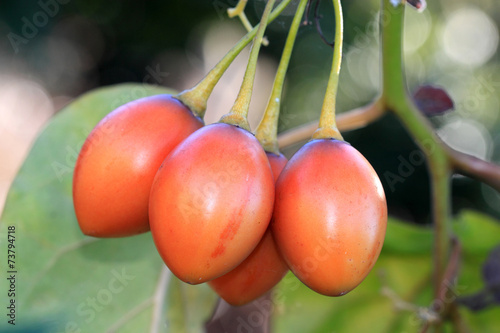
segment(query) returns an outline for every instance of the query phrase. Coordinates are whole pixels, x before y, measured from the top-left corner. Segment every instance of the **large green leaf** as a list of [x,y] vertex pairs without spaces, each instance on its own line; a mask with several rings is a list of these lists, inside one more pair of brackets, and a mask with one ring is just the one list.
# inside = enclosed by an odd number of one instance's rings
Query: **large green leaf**
[[[275,332],[291,333],[298,332],[419,332],[422,327],[419,318],[419,311],[433,303],[432,284],[432,246],[433,236],[432,229],[400,222],[390,219],[383,249],[376,266],[362,284],[349,294],[336,298],[325,297],[315,293],[303,285],[291,273],[282,281],[277,289],[274,305],[275,317],[274,326]],[[453,230],[463,246],[462,259],[458,281],[451,299],[474,293],[482,289],[484,284],[481,278],[481,267],[489,252],[500,243],[500,223],[482,214],[473,212],[462,212],[453,223]],[[500,307],[491,307],[474,314],[465,308],[460,310],[466,323],[473,332],[497,332],[500,325]],[[452,326],[448,324],[444,327],[451,332]],[[413,308],[403,309],[411,304]]]
[[[163,88],[134,84],[127,84],[97,90],[80,97],[54,117],[36,141],[11,187],[0,224],[0,242],[3,250],[1,272],[2,277],[8,268],[5,264],[7,248],[8,227],[15,228],[15,263],[13,268],[15,277],[16,326],[8,325],[4,312],[11,298],[5,298],[10,282],[4,278],[0,279],[0,286],[3,312],[0,331],[9,330],[49,332],[148,332],[167,323],[180,328],[179,309],[190,322],[175,332],[199,332],[210,310],[216,296],[205,286],[189,287],[189,291],[165,299],[169,281],[173,284],[178,283],[165,268],[157,253],[149,233],[134,237],[118,239],[97,239],[84,236],[79,229],[73,209],[71,190],[73,168],[80,148],[87,135],[97,122],[116,107],[131,100],[150,95],[171,92]],[[194,300],[206,306],[193,308],[184,303]]]

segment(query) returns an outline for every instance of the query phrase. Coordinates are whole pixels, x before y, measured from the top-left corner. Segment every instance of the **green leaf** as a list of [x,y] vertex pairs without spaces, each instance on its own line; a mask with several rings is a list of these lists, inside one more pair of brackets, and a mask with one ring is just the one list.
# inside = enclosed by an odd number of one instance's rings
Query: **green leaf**
[[[383,249],[377,263],[371,273],[356,289],[344,296],[333,298],[322,296],[307,288],[290,273],[277,287],[274,300],[274,332],[337,332],[419,332],[422,327],[419,311],[433,304],[432,275],[432,247],[433,236],[432,229],[389,219],[387,232]],[[453,228],[463,247],[462,260],[458,281],[450,300],[481,290],[484,285],[481,279],[481,266],[490,250],[500,243],[500,223],[485,215],[466,210],[454,219]],[[478,313],[473,313],[463,308],[459,309],[472,332],[495,332],[500,322],[500,307],[492,307]],[[445,330],[449,332],[453,331],[450,323],[446,323]]]
[[489,252],[492,248],[500,243],[500,232],[499,234],[500,222],[486,215],[471,211],[466,211],[457,217],[454,226],[454,231],[461,241],[465,253],[473,255],[475,254],[480,255]]
[[[0,279],[0,287],[3,311],[0,331],[24,330],[42,332],[148,332],[165,331],[164,324],[168,322],[170,313],[181,311],[191,322],[182,332],[200,332],[203,322],[208,315],[216,296],[205,286],[183,286],[183,302],[168,302],[164,297],[169,283],[176,281],[164,266],[155,248],[150,233],[128,238],[114,239],[97,239],[84,236],[79,229],[74,212],[72,200],[72,174],[78,153],[88,133],[105,115],[120,105],[135,99],[156,94],[173,93],[165,88],[135,84],[127,84],[92,91],[77,99],[54,117],[37,139],[11,187],[0,223],[0,243],[4,254],[1,260],[1,275],[13,270],[15,295],[15,326],[9,325],[5,319],[6,307],[11,300],[4,297],[11,286],[7,278]],[[9,228],[15,231],[13,269],[5,265],[8,233]],[[205,305],[192,307],[192,303]]]

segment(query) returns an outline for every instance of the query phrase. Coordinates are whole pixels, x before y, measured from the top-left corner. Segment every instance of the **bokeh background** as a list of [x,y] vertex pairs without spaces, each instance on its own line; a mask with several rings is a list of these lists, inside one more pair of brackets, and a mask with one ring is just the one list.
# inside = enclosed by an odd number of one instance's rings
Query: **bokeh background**
[[[179,90],[190,88],[218,61],[245,32],[239,20],[227,18],[226,9],[236,4],[237,0],[146,1],[58,0],[18,1],[0,1],[0,212],[3,206],[8,188],[37,134],[52,117],[74,99],[92,89],[124,82],[141,82],[166,86]],[[414,10],[407,11],[404,51],[408,86],[411,91],[424,84],[432,84],[445,88],[455,102],[455,111],[431,119],[441,137],[453,147],[481,158],[500,163],[500,61],[498,49],[500,20],[500,2],[493,0],[442,0],[429,2],[427,10],[420,13]],[[388,115],[366,128],[346,133],[343,137],[363,153],[374,166],[384,185],[391,214],[418,223],[429,223],[429,189],[426,168],[417,157],[418,150],[394,116]],[[378,18],[379,0],[351,0],[344,1],[345,23],[344,61],[341,73],[338,110],[342,112],[369,102],[376,97],[380,89]],[[314,26],[310,25],[301,28],[288,73],[280,122],[280,132],[318,119],[331,63],[332,49],[322,42]],[[251,125],[256,125],[265,106],[289,25],[298,1],[294,0],[281,17],[271,24],[266,33],[271,45],[262,49],[251,110]],[[473,180],[458,176],[453,179],[454,212],[464,208],[478,209],[500,218],[500,194],[489,187]],[[238,58],[220,82],[210,99],[206,122],[214,122],[231,107],[238,91],[245,68],[248,48]],[[250,0],[246,12],[251,22],[256,24],[265,4],[264,0]],[[333,21],[322,18],[321,23],[326,38],[333,39]],[[330,1],[321,1],[320,11],[324,18],[331,17],[332,10]],[[391,182],[390,174],[404,176],[401,182]],[[285,151],[289,156],[296,150],[296,146]]]

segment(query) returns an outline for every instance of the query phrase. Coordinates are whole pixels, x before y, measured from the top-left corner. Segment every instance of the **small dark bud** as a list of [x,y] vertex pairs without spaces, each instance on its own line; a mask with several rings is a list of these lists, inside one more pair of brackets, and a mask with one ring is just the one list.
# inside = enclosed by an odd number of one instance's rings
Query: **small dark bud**
[[418,10],[419,12],[423,11],[426,7],[426,1],[424,0],[407,0],[407,3]]
[[500,303],[500,246],[496,246],[490,253],[482,268],[482,274],[486,287],[491,293],[496,303]]
[[423,85],[425,86],[420,86],[414,94],[413,98],[416,105],[422,113],[429,117],[446,113],[454,108],[454,104],[452,100],[445,90],[441,88],[428,85]]

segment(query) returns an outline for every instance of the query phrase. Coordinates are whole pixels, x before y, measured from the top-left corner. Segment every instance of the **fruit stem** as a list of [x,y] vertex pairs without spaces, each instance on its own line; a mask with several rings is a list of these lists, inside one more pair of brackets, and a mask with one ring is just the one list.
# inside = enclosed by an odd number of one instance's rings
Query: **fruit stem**
[[[366,105],[338,114],[336,117],[338,129],[342,131],[348,131],[358,129],[366,126],[382,117],[386,112],[384,101],[379,97],[372,102]],[[318,121],[314,121],[296,127],[281,133],[278,137],[278,143],[280,148],[287,147],[309,139],[318,127]]]
[[[189,107],[196,116],[203,118],[207,107],[207,101],[215,86],[229,66],[237,56],[254,38],[260,25],[260,23],[244,36],[211,70],[197,85],[190,89],[180,92],[176,97],[187,106]],[[269,16],[268,23],[276,19],[292,0],[283,0]]]
[[335,11],[335,21],[336,25],[335,29],[334,52],[332,65],[326,92],[321,112],[318,129],[313,134],[313,139],[330,139],[344,140],[337,127],[335,115],[336,99],[338,88],[338,83],[342,57],[343,31],[343,20],[342,9],[340,0],[333,0],[333,3]]
[[248,1],[249,0],[239,0],[238,4],[234,7],[233,8],[229,8],[227,11],[229,17],[232,18],[236,16],[238,16],[242,13],[244,13],[244,10]]
[[[229,8],[227,11],[229,17],[232,18],[236,16],[238,16],[241,22],[247,31],[248,32],[252,30],[253,28],[246,15],[244,11],[248,0],[239,0],[238,4],[233,8]],[[266,37],[263,37],[262,45],[267,46],[268,46],[269,42]]]
[[287,38],[274,82],[271,94],[263,117],[256,131],[256,137],[267,152],[271,152],[280,155],[277,137],[278,127],[278,123],[282,93],[285,78],[296,38],[308,0],[301,0],[298,7],[292,22]]
[[263,37],[267,24],[269,15],[273,7],[275,0],[268,0],[255,37],[253,42],[247,66],[241,87],[235,102],[230,112],[222,117],[220,121],[221,122],[237,126],[245,129],[251,132],[247,117],[251,99],[257,64],[258,57]]

